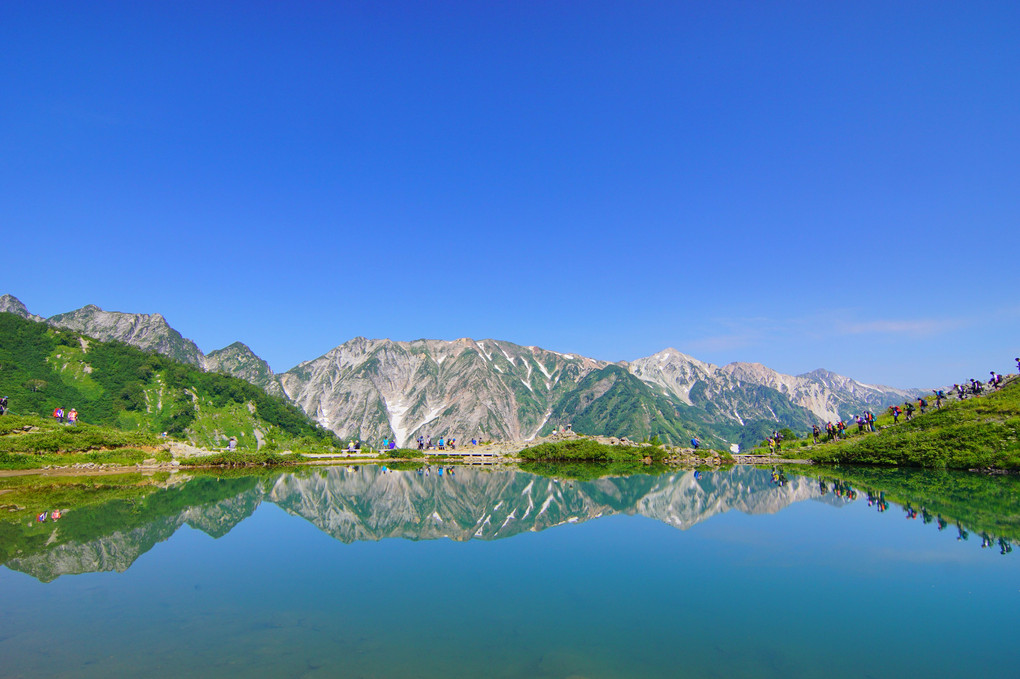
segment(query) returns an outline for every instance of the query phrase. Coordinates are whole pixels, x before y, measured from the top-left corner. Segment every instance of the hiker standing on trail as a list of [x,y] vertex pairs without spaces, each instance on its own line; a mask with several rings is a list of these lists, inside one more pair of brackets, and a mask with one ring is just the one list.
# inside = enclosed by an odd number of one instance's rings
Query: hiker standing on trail
[[64,412],[62,407],[56,407],[53,413],[53,418],[59,423],[63,423],[64,417]]
[[0,400],[0,415],[5,414],[8,408],[8,396],[3,396]]
[[1020,357],[1016,358],[1015,359],[1015,360],[1017,364],[1018,373],[1020,373]]
[[820,430],[817,424],[814,424],[812,429],[813,443],[818,445],[819,441]]
[[898,418],[901,412],[900,407],[895,405],[890,407],[890,409],[894,418],[894,424],[898,424]]
[[905,406],[906,420],[908,421],[912,420],[915,408],[911,402],[905,402]]
[[77,423],[78,418],[78,414],[77,410],[72,407],[68,413],[68,424],[74,427]]
[[924,415],[927,407],[927,402],[924,398],[918,397],[918,405],[920,410],[920,414]]

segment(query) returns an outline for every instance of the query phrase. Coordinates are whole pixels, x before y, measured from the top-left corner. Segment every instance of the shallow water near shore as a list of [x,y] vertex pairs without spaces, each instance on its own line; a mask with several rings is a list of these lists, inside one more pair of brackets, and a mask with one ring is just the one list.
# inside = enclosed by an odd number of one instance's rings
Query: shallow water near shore
[[[365,466],[266,473],[104,481],[102,487],[55,489],[23,479],[0,490],[7,517],[0,521],[0,591],[5,611],[0,620],[1,675],[14,677],[154,675],[193,677],[826,677],[848,671],[857,676],[960,677],[986,666],[1011,674],[1020,658],[1012,633],[1020,592],[1020,508],[1017,478],[909,471],[736,469],[572,480],[514,470],[440,469],[395,471]],[[31,500],[68,503],[59,521],[40,521]]]

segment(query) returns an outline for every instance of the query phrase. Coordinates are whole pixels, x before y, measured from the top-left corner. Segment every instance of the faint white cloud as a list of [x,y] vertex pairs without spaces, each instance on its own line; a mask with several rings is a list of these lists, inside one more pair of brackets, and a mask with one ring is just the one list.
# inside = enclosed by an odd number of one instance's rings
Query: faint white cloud
[[913,320],[878,320],[854,322],[839,322],[835,328],[836,334],[889,334],[900,335],[904,334],[921,337],[933,335],[952,330],[958,329],[970,324],[970,321],[963,319],[917,319]]
[[966,327],[975,323],[977,319],[965,318],[879,319],[846,320],[857,314],[850,310],[834,310],[823,314],[817,314],[781,319],[763,317],[714,319],[713,325],[722,331],[715,334],[708,334],[683,343],[690,351],[718,352],[744,348],[769,343],[784,342],[794,339],[820,341],[838,337],[867,334],[896,336],[927,337]]

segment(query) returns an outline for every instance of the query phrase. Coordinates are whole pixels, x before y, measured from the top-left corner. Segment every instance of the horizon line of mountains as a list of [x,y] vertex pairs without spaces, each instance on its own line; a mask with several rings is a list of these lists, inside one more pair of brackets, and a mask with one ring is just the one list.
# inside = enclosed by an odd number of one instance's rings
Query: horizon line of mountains
[[718,367],[669,348],[646,358],[614,363],[497,340],[420,340],[407,342],[356,337],[287,371],[277,374],[242,341],[204,354],[195,343],[170,326],[161,314],[139,314],[105,311],[93,304],[45,319],[30,313],[21,301],[9,294],[0,296],[0,311],[82,333],[102,341],[119,341],[199,368],[240,378],[298,406],[310,418],[339,436],[375,442],[394,437],[402,447],[421,436],[527,441],[569,424],[578,433],[641,439],[655,437],[679,445],[697,434],[707,445],[748,447],[779,427],[805,431],[815,423],[845,418],[868,409],[877,410],[919,395],[921,390],[871,385],[821,369],[795,376],[785,375],[760,364],[737,362]]

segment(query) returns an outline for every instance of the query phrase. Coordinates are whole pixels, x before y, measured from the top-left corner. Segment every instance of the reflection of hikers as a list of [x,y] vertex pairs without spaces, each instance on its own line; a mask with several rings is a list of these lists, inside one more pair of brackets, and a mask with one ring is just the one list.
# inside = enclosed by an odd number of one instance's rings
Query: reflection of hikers
[[969,539],[969,534],[967,530],[963,528],[961,524],[958,521],[956,524],[958,531],[958,535],[957,540],[961,540],[965,541]]
[[1012,546],[1009,540],[1003,538],[999,538],[998,543],[1000,547],[1000,554],[1004,555],[1007,553],[1012,551]]

